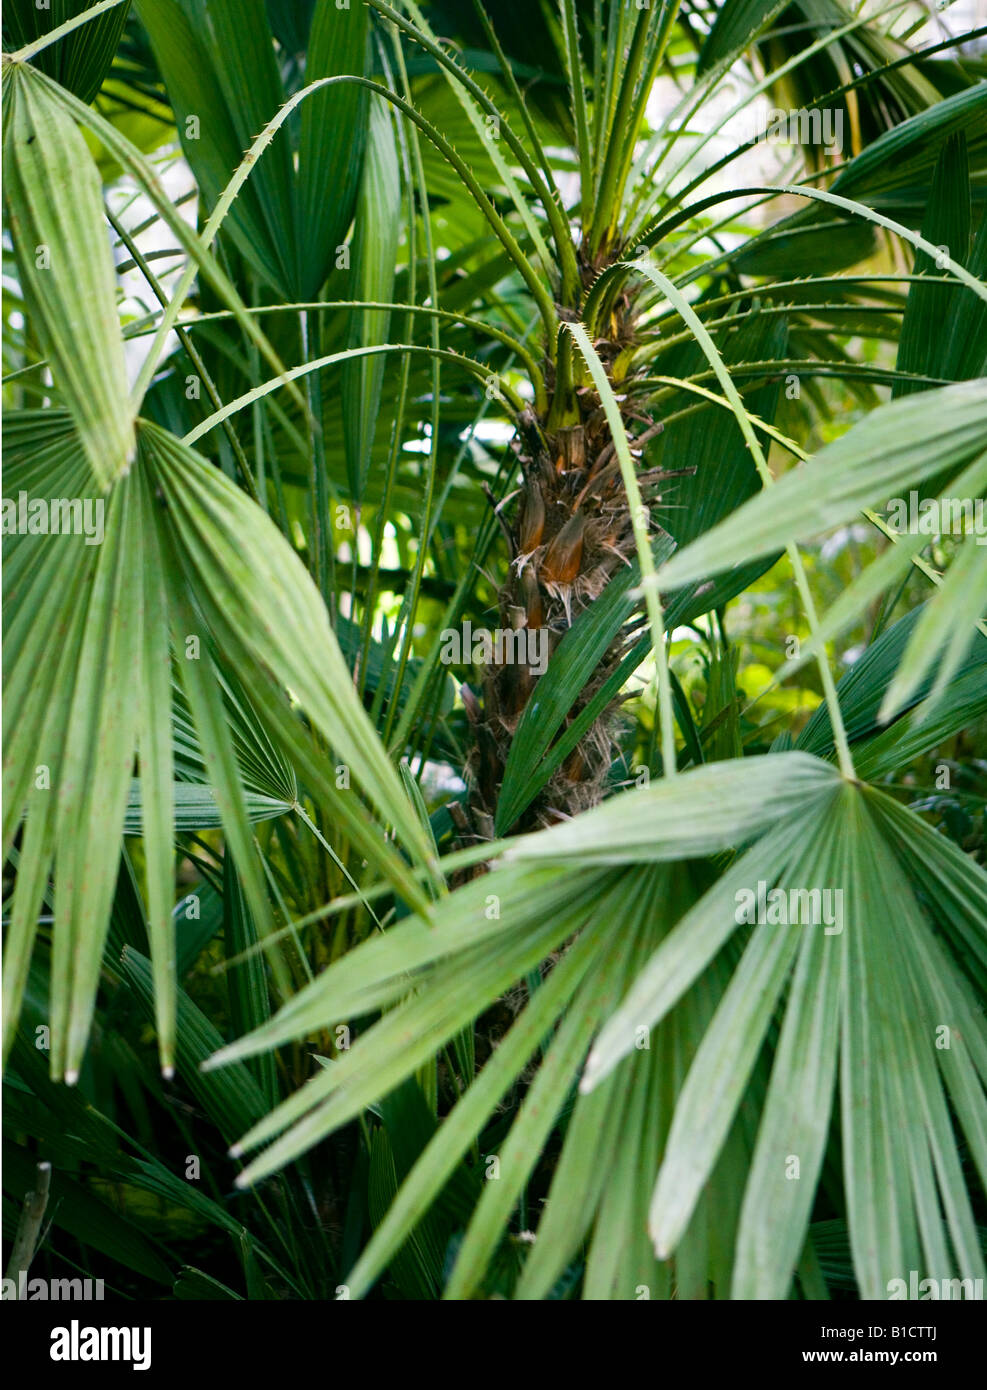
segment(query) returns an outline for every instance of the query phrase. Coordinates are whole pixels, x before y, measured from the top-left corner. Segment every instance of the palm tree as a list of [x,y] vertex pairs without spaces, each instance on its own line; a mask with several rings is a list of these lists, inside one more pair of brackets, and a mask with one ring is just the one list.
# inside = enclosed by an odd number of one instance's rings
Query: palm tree
[[[984,1278],[987,902],[982,817],[987,587],[981,508],[987,485],[987,269],[983,33],[929,32],[917,3],[566,0],[528,15],[512,4],[225,0],[65,0],[50,12],[13,0],[3,31],[5,210],[10,249],[5,317],[5,1046],[9,1121],[20,1138],[5,1181],[26,1212],[14,1263],[59,1262],[62,1230],[127,1279],[189,1296],[363,1297],[381,1284],[404,1297],[764,1298],[887,1297],[892,1280]],[[465,623],[524,635],[527,644],[449,670],[445,638]],[[187,1268],[182,1221],[210,1233],[211,1268]],[[171,1245],[149,1241],[148,1193],[165,1210]],[[202,1191],[174,1175],[189,1152],[206,1170]],[[106,1189],[130,1196],[137,1227],[114,1215]],[[36,1253],[50,1183],[56,1236]]]

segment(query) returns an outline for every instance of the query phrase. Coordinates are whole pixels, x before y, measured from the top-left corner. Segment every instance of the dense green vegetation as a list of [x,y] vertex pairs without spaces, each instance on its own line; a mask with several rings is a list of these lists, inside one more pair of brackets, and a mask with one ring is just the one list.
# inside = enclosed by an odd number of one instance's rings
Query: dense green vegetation
[[987,32],[880,0],[456,0],[105,0],[88,15],[85,0],[9,0],[4,15],[4,1229],[13,1274],[103,1277],[109,1298],[883,1299],[896,1279],[984,1279],[987,1169],[987,535]]

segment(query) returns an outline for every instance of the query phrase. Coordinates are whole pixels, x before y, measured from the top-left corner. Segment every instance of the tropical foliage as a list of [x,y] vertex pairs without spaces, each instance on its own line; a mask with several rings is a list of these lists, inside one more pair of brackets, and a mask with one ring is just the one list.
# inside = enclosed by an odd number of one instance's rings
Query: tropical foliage
[[987,1181],[987,548],[987,89],[984,35],[907,0],[562,0],[540,6],[405,0],[10,0],[4,16],[4,1217],[12,1270],[84,1271],[119,1296],[198,1298],[886,1298],[893,1279],[984,1279]]

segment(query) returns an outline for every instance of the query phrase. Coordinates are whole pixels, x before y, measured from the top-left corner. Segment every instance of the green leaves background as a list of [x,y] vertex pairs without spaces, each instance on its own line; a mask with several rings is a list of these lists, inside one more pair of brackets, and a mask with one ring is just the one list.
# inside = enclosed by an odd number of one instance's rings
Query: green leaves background
[[[564,0],[543,29],[494,4],[475,26],[441,6],[138,2],[47,39],[84,7],[10,5],[4,72],[5,205],[12,287],[5,319],[5,497],[80,498],[105,505],[104,537],[7,535],[4,548],[5,1053],[9,1192],[19,1202],[39,1152],[55,1163],[54,1256],[65,1233],[116,1272],[183,1296],[327,1298],[344,1281],[354,1296],[558,1298],[821,1298],[838,1286],[875,1299],[901,1274],[984,1278],[986,879],[976,844],[967,853],[908,804],[910,768],[947,747],[975,778],[979,751],[966,740],[987,708],[986,551],[975,540],[883,540],[833,589],[817,559],[798,593],[806,629],[799,654],[774,664],[778,686],[819,697],[805,661],[862,632],[861,652],[811,716],[773,727],[737,695],[731,616],[788,573],[778,554],[866,519],[877,537],[891,495],[985,494],[983,71],[979,58],[908,61],[904,32],[837,4],[715,6],[706,28],[668,3],[652,14]],[[669,490],[652,543],[573,622],[517,728],[495,819],[504,837],[615,694],[633,693],[606,803],[541,833],[469,847],[452,835],[471,731],[436,652],[442,628],[489,616],[502,545],[494,508],[518,486],[510,434],[567,369],[545,316],[584,346],[571,386],[591,391],[604,361],[618,454],[631,458],[616,402],[626,382],[665,427],[634,467],[694,467]],[[853,122],[855,147],[829,186],[840,206],[817,201],[759,230],[734,204],[696,201],[714,161],[684,135],[694,110],[755,49],[771,100],[804,105],[832,96]],[[119,261],[132,250],[109,226],[91,139],[180,253],[144,261],[146,313],[121,302]],[[738,924],[736,892],[766,884],[841,887],[845,930]],[[94,98],[104,80],[172,113],[171,153],[151,161]],[[688,77],[679,111],[652,129],[645,116],[652,79],[671,60]],[[184,222],[160,178],[179,147],[197,188],[197,230]],[[620,293],[641,304],[642,340],[609,349],[606,318]],[[180,1178],[176,1154],[206,1154],[202,1188]],[[705,662],[707,704],[697,703],[684,652]],[[621,642],[618,676],[594,686],[601,654]],[[646,277],[620,253],[651,246]],[[187,1268],[190,1237],[217,1263]]]

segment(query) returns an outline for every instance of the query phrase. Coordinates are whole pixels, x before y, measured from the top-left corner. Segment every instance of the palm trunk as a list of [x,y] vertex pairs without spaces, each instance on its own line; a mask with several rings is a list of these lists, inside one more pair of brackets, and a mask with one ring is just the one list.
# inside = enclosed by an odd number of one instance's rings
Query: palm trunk
[[[593,388],[556,381],[553,401],[544,421],[531,416],[512,443],[524,480],[506,528],[511,552],[509,572],[498,596],[501,628],[545,631],[550,655],[573,622],[633,558],[634,545],[630,511],[611,433]],[[464,694],[475,740],[468,767],[473,831],[478,838],[493,838],[493,819],[507,759],[521,717],[542,678],[529,662],[490,663],[484,670],[482,703],[464,686]],[[574,815],[602,800],[616,745],[618,700],[596,719],[512,830],[530,830]],[[608,371],[634,338],[633,303],[624,296],[609,317],[609,336],[593,344]],[[626,382],[614,384],[632,451],[639,456],[644,443],[662,428],[628,404]],[[575,719],[614,670],[623,652],[619,633],[572,705],[567,721]],[[638,475],[645,505],[659,501],[657,489],[669,473],[653,470]],[[584,268],[587,283],[598,273],[599,266]]]

